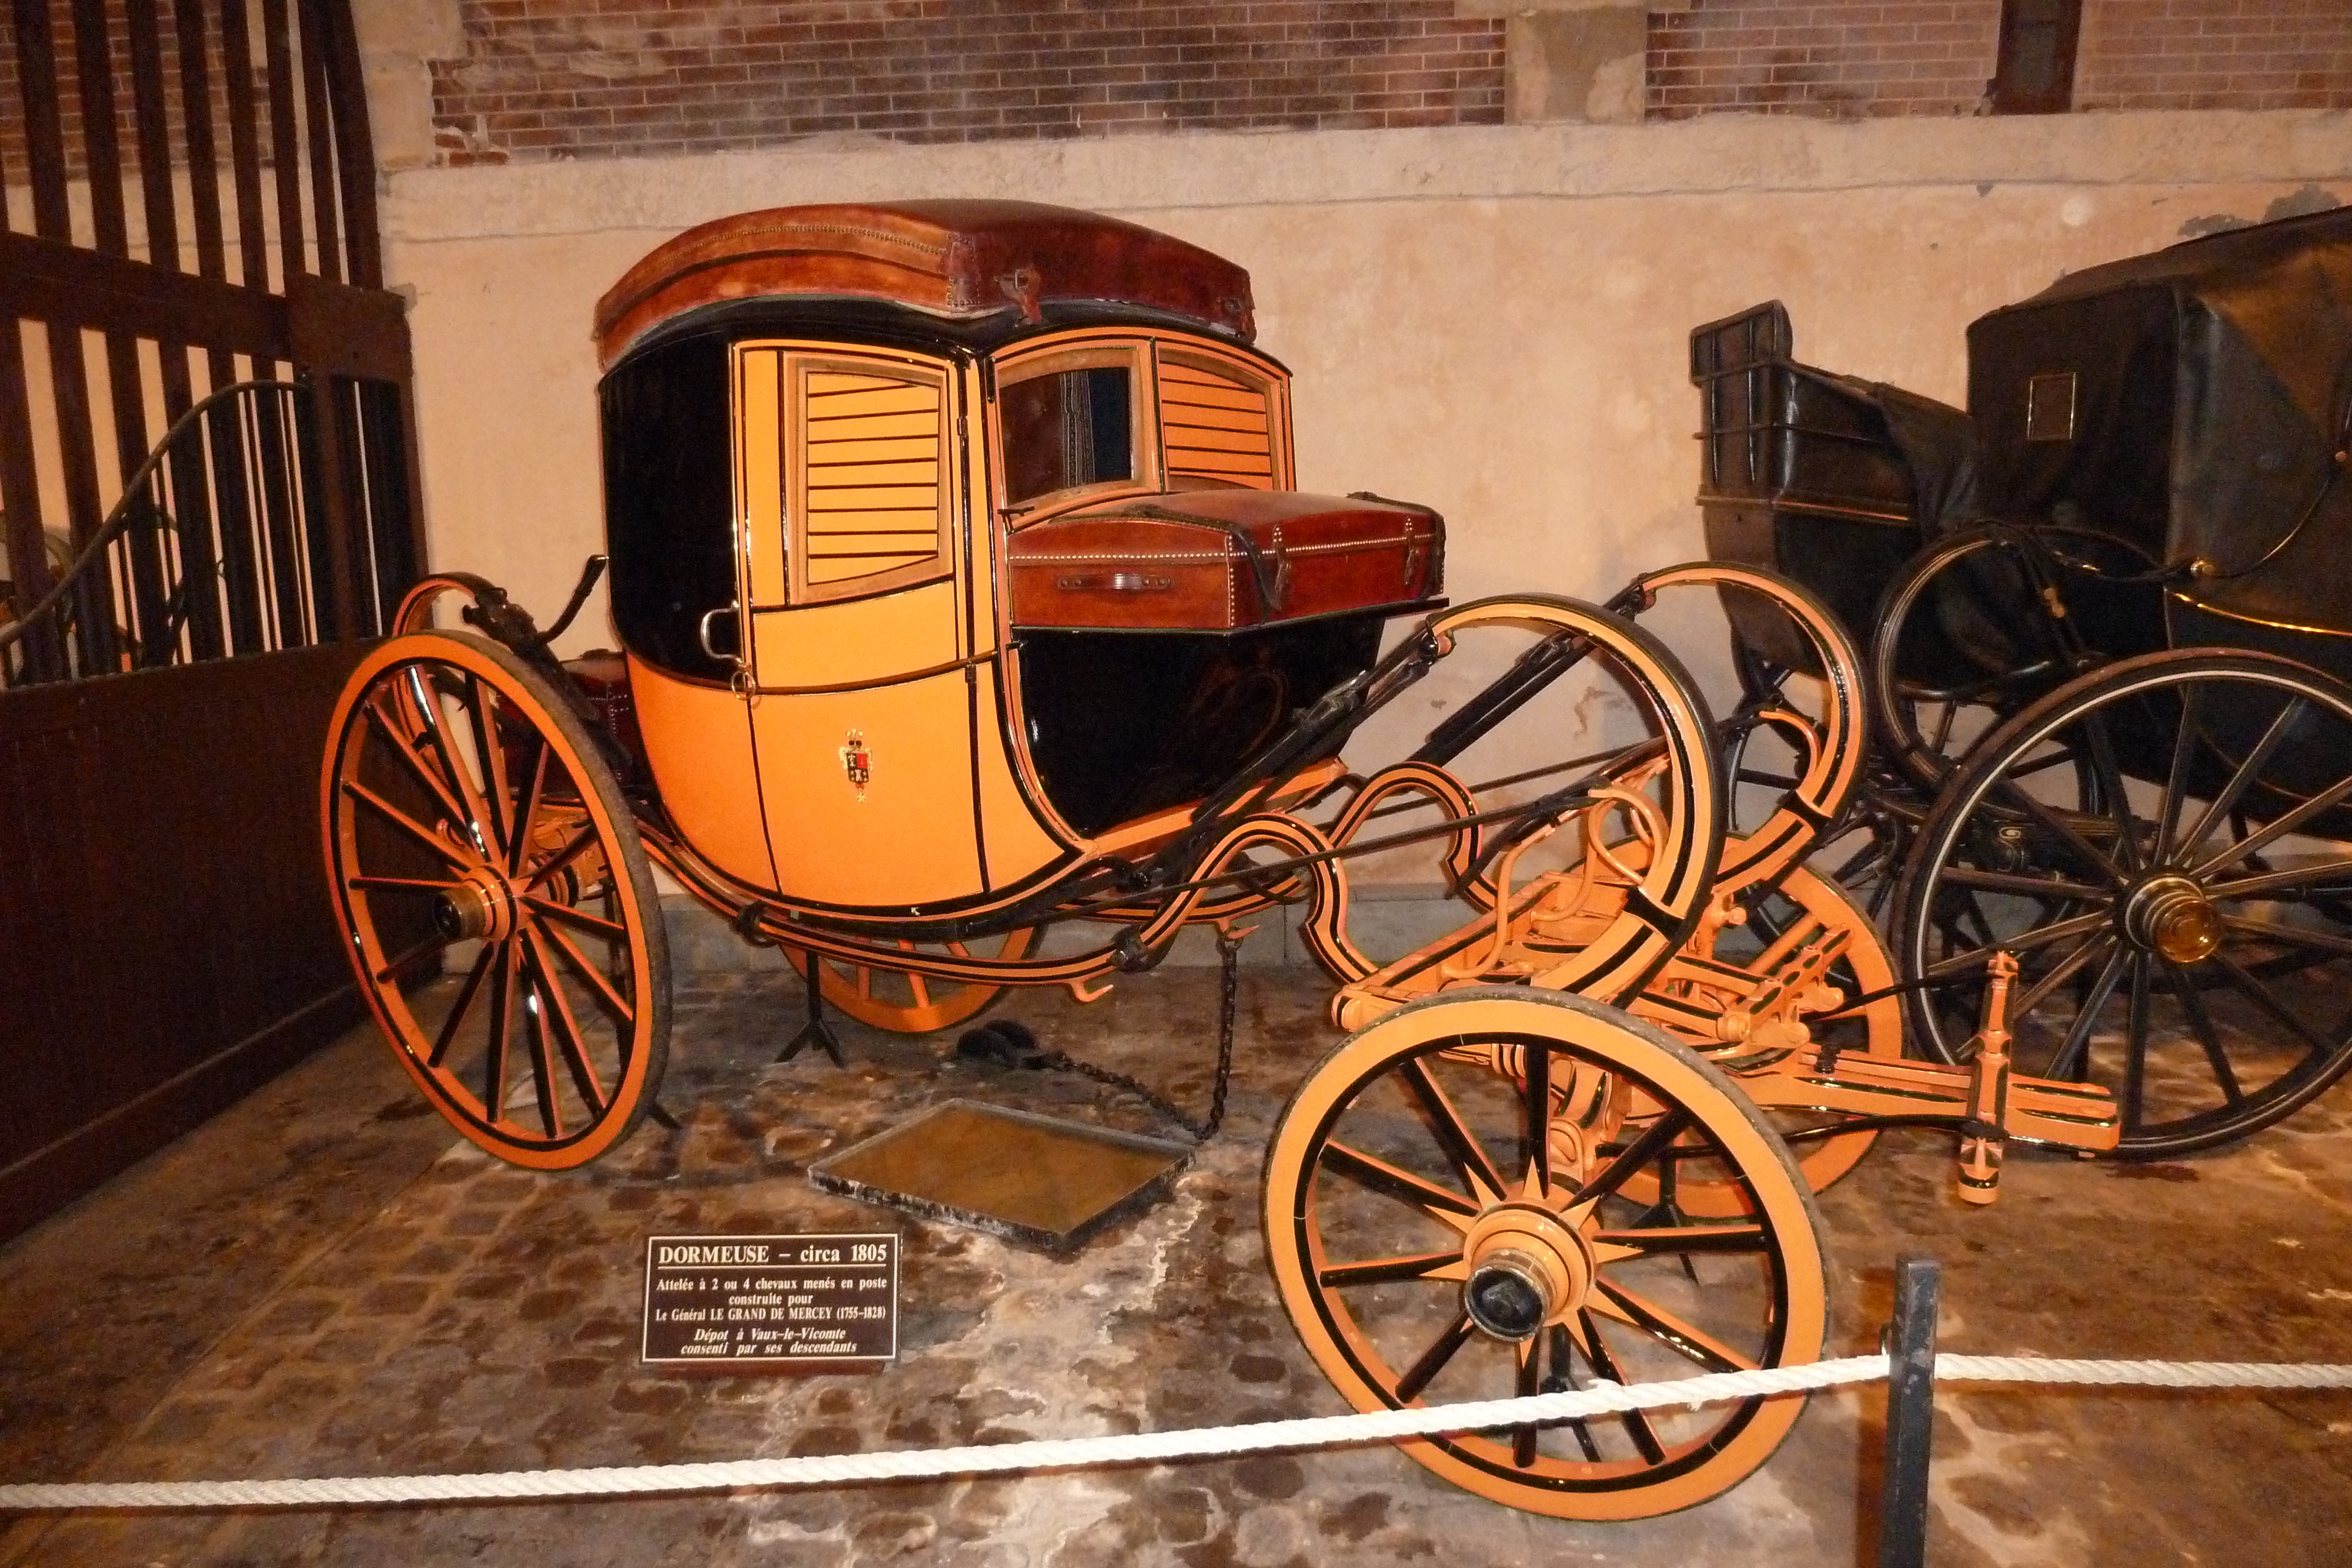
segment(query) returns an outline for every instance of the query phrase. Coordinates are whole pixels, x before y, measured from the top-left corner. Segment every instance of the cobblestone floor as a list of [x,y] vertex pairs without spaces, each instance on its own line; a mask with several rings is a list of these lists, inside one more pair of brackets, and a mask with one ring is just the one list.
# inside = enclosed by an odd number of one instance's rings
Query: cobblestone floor
[[[799,1019],[788,977],[757,971],[683,980],[667,1103],[685,1123],[674,1134],[651,1126],[599,1166],[571,1177],[522,1175],[451,1143],[368,1033],[353,1036],[0,1253],[0,1451],[6,1479],[164,1479],[569,1467],[894,1448],[1224,1423],[1340,1409],[1285,1322],[1264,1262],[1255,1211],[1263,1142],[1288,1091],[1335,1037],[1320,1020],[1324,985],[1300,970],[1250,969],[1244,979],[1240,1068],[1226,1128],[1161,1205],[1060,1262],[974,1232],[895,1217],[813,1190],[806,1163],[955,1093],[1150,1129],[1140,1107],[1085,1081],[954,1062],[943,1040],[902,1040],[844,1025],[851,1067],[769,1061]],[[1873,1394],[1821,1396],[1769,1468],[1712,1506],[1640,1524],[1589,1525],[1528,1518],[1457,1491],[1384,1448],[995,1481],[593,1503],[18,1519],[0,1533],[0,1564],[843,1564],[898,1562],[969,1565],[1411,1563],[1840,1563],[1870,1561],[1878,1430]],[[1989,1212],[1951,1197],[1948,1142],[1895,1135],[1822,1205],[1839,1263],[1837,1352],[1869,1348],[1887,1313],[1892,1260],[1922,1249],[1947,1263],[1946,1348],[1990,1353],[2352,1362],[2352,1086],[2282,1128],[2214,1156],[2139,1168],[2023,1156]],[[2352,1531],[2352,1396],[1952,1391],[1940,1401],[1931,1560],[1941,1567],[2183,1562],[2281,1564],[2339,1563]],[[659,1375],[637,1362],[644,1237],[656,1233],[820,1231],[880,1224],[906,1232],[902,1360],[880,1375],[766,1378]],[[1207,1100],[1215,975],[1168,968],[1084,1009],[1055,993],[1009,1002],[1052,1045],[1147,1076],[1189,1103]]]

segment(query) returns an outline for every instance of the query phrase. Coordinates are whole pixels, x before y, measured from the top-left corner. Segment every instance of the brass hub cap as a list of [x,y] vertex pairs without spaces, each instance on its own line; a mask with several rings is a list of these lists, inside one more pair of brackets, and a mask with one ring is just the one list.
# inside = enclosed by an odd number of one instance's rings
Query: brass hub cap
[[2222,923],[2218,910],[2199,883],[2185,875],[2170,874],[2154,877],[2137,887],[2126,900],[2123,914],[2124,929],[2130,940],[2177,965],[2193,964],[2211,956],[2221,945]]
[[464,880],[435,895],[432,916],[436,929],[444,939],[452,942],[469,939],[499,940],[512,933],[515,899],[511,886],[493,873],[478,871],[467,873]]
[[1470,1264],[1463,1290],[1464,1310],[1476,1328],[1492,1338],[1513,1343],[1528,1340],[1548,1324],[1563,1322],[1583,1305],[1594,1273],[1593,1259],[1583,1239],[1550,1208],[1533,1203],[1511,1203],[1491,1209],[1477,1221],[1465,1239],[1465,1255]]

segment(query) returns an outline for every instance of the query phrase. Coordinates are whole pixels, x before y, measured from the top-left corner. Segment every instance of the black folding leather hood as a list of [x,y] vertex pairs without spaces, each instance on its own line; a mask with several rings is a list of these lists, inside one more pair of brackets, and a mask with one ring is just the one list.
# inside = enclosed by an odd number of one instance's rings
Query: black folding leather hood
[[2213,571],[2189,591],[2215,610],[2272,622],[2352,632],[2352,480],[2339,476],[2352,405],[2352,208],[2219,234],[2070,276],[2032,298],[1990,313],[1969,327],[1969,411],[1978,444],[1979,510],[2008,520],[2084,526],[2133,543],[2158,565],[2209,562]]

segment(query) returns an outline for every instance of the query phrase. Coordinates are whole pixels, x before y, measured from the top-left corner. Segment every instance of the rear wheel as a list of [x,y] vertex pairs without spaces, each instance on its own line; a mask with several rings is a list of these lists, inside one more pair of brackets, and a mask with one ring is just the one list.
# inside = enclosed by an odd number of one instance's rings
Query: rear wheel
[[2105,1083],[2121,1102],[2123,1155],[2154,1158],[2212,1146],[2271,1124],[2310,1101],[2352,1064],[2352,926],[2346,925],[2352,862],[2352,689],[2304,665],[2261,654],[2182,652],[2132,658],[2067,685],[2004,725],[1953,778],[1922,830],[1898,899],[1898,957],[1907,975],[1935,982],[1913,998],[1912,1037],[1922,1052],[1954,1061],[1969,1048],[1983,1004],[1985,959],[2000,948],[2021,965],[2011,1001],[2011,1050],[2021,1071]]
[[389,640],[367,655],[347,683],[331,723],[322,779],[322,818],[330,887],[361,988],[397,1058],[436,1109],[475,1144],[517,1166],[558,1170],[585,1165],[627,1136],[652,1101],[665,1064],[669,1017],[667,943],[651,873],[625,799],[584,726],[560,695],[506,649],[467,634],[426,630]]
[[[890,966],[827,956],[822,959],[819,976],[823,998],[848,1016],[872,1027],[898,1033],[924,1034],[956,1027],[984,1011],[1001,997],[1003,986],[921,974]],[[956,959],[981,956],[1003,962],[1024,957],[1035,941],[1036,931],[1024,927],[992,940],[982,954],[961,941],[924,949]],[[794,969],[806,973],[806,952],[784,950]],[[899,947],[912,953],[918,945],[901,941]]]

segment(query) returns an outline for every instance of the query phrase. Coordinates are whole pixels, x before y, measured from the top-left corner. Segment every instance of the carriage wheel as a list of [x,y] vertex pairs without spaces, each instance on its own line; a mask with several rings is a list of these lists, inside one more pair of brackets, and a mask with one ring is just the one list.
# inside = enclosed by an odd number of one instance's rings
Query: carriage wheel
[[[1851,1002],[1864,996],[1892,991],[1896,982],[1895,968],[1869,915],[1837,884],[1801,866],[1789,872],[1777,888],[1749,898],[1745,926],[1727,928],[1711,957],[1743,966],[1763,957],[1777,941],[1809,943],[1841,931],[1848,937],[1844,953],[1824,977]],[[1837,1130],[1853,1118],[1812,1109],[1761,1109],[1790,1149],[1811,1192],[1820,1193],[1851,1172],[1873,1147],[1877,1129]],[[1902,1000],[1897,994],[1884,994],[1850,1016],[1811,1022],[1812,1040],[1843,1053],[1900,1059],[1905,1051]],[[1703,1218],[1728,1218],[1744,1212],[1739,1186],[1701,1160],[1677,1165],[1672,1203],[1682,1215]],[[1664,1196],[1653,1178],[1643,1174],[1628,1180],[1625,1194],[1643,1202],[1655,1202]],[[1636,1117],[1654,1109],[1636,1106]]]
[[[1659,1031],[1579,996],[1479,987],[1403,1007],[1343,1042],[1309,1075],[1280,1118],[1265,1162],[1264,1212],[1269,1258],[1286,1308],[1307,1349],[1350,1405],[1362,1411],[1549,1392],[1605,1378],[1627,1384],[1817,1360],[1828,1330],[1826,1262],[1812,1204],[1779,1140],[1724,1074]],[[1763,1464],[1802,1411],[1801,1396],[1441,1437],[1400,1444],[1417,1461],[1480,1496],[1538,1513],[1593,1520],[1646,1517],[1701,1503]],[[1740,1218],[1719,1224],[1682,1225],[1624,1197],[1628,1181],[1699,1156],[1717,1161],[1743,1200]],[[1622,1106],[1637,1093],[1667,1109],[1656,1124],[1637,1132],[1622,1124]]]
[[[998,999],[1005,987],[982,982],[967,982],[827,956],[822,962],[819,983],[824,999],[842,1012],[871,1027],[899,1033],[924,1034],[952,1028],[983,1012]],[[1035,930],[1023,927],[998,938],[994,951],[980,955],[960,941],[926,950],[960,957],[984,956],[1003,961],[1018,960],[1028,953],[1036,937]],[[793,967],[804,973],[808,956],[803,950],[784,950]],[[917,944],[900,941],[902,950],[915,951]]]
[[1923,829],[1898,899],[1898,956],[1907,974],[1941,980],[1914,998],[1913,1036],[1924,1051],[1955,1061],[1974,1034],[1990,952],[2009,949],[2022,966],[2011,1002],[2011,1049],[2021,1071],[2107,1083],[2120,1099],[2124,1155],[2159,1157],[2211,1146],[2270,1124],[2305,1104],[2352,1065],[2352,938],[2345,902],[2352,873],[2352,688],[2291,661],[2251,653],[2181,651],[2127,660],[2067,685],[2002,726],[1955,777]]
[[[1955,533],[1914,557],[1888,585],[1879,603],[1870,638],[1868,667],[1872,721],[1879,741],[1899,772],[1932,794],[1971,747],[2000,722],[2098,660],[2146,650],[2137,632],[2103,622],[2097,605],[2068,601],[2099,575],[2120,580],[2144,574],[2156,564],[2118,540],[2052,525],[2034,529],[2032,546],[2013,528],[1988,525]],[[2042,586],[2062,556],[2067,565],[2046,596]]]
[[[346,684],[332,721],[322,777],[322,814],[330,886],[363,994],[400,1061],[436,1107],[473,1143],[517,1166],[558,1170],[585,1165],[626,1136],[653,1099],[666,1060],[669,1010],[667,942],[651,873],[625,799],[584,727],[557,693],[507,650],[470,634],[426,631],[390,639],[367,655]],[[458,974],[454,986],[428,983],[446,967]]]

